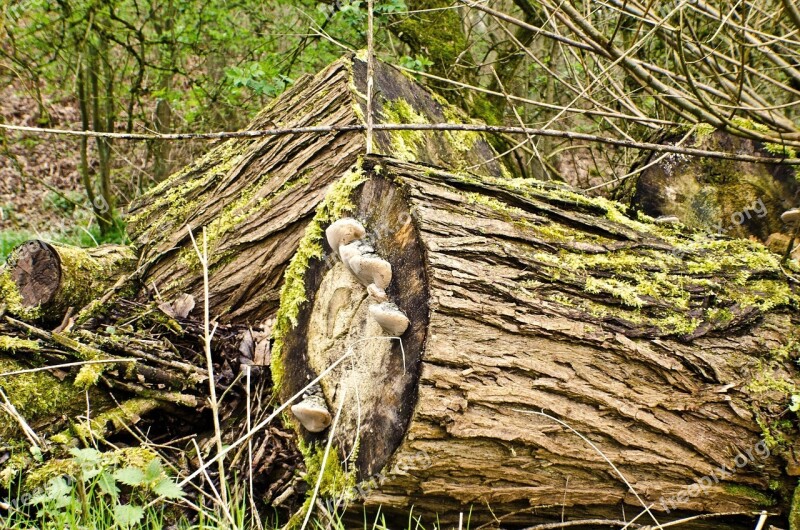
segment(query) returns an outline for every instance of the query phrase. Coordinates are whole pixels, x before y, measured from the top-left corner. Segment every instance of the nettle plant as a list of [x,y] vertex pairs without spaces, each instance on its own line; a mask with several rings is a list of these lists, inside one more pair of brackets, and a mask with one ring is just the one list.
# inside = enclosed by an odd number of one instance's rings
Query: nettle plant
[[70,522],[103,520],[109,522],[108,528],[132,528],[140,525],[146,517],[146,502],[155,497],[171,500],[182,498],[185,492],[166,472],[159,458],[153,458],[143,469],[130,464],[123,467],[108,463],[101,451],[91,448],[72,448],[70,452],[76,470],[73,476],[61,476],[50,479],[43,490],[29,500],[28,504],[37,508],[37,517],[48,527]]

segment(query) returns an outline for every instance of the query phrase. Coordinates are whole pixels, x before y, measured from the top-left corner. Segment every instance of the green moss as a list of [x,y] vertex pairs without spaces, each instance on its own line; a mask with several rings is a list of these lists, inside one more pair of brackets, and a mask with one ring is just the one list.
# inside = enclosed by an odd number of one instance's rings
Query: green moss
[[6,336],[0,335],[0,351],[6,351],[11,353],[15,353],[19,350],[32,351],[39,351],[40,347],[38,341],[25,339],[21,339],[16,337]]
[[[401,160],[413,162],[417,160],[417,150],[424,140],[424,132],[413,130],[390,131],[392,156]],[[409,103],[402,99],[384,101],[382,110],[385,123],[406,124],[422,124],[429,123],[427,119],[416,111]]]
[[76,436],[82,440],[104,439],[109,427],[115,432],[121,430],[127,425],[132,423],[142,415],[155,409],[159,406],[159,402],[152,399],[135,398],[122,402],[119,406],[92,417],[89,423],[77,423],[72,425],[72,431]]
[[274,340],[272,353],[271,368],[275,389],[280,388],[284,372],[283,362],[281,352],[284,338],[297,323],[297,316],[306,299],[305,284],[305,273],[312,260],[323,258],[322,240],[323,236],[323,226],[337,220],[355,207],[350,198],[353,191],[365,181],[360,159],[357,164],[337,181],[332,184],[316,211],[315,216],[306,228],[305,233],[284,275],[284,281],[280,297],[280,302],[273,331]]
[[[53,411],[66,411],[76,402],[81,402],[82,390],[67,382],[62,382],[45,370],[4,377],[0,382],[4,391],[21,416],[30,423],[53,414]],[[0,358],[0,372],[10,372],[28,368],[30,367],[17,362],[12,359]],[[0,436],[7,436],[16,430],[16,425],[6,416],[0,429]]]
[[695,147],[701,146],[706,140],[712,136],[716,129],[713,125],[706,123],[699,123],[694,126]]
[[800,486],[795,485],[793,494],[791,502],[791,507],[789,515],[789,530],[800,530]]
[[0,270],[0,306],[5,306],[7,312],[24,320],[35,320],[42,314],[38,307],[33,308],[27,307],[23,304],[23,300],[15,282],[14,282],[8,269],[4,268]]
[[355,466],[348,472],[338,456],[339,452],[336,447],[331,447],[326,461],[324,470],[321,469],[324,453],[324,445],[313,444],[309,445],[300,437],[298,444],[298,448],[303,455],[306,466],[305,480],[310,485],[303,505],[292,517],[285,526],[285,528],[298,528],[307,512],[311,508],[312,494],[317,481],[322,473],[319,491],[319,496],[330,497],[348,501],[352,500],[356,487],[356,475]]
[[727,492],[737,496],[744,497],[755,501],[757,505],[764,507],[769,507],[775,505],[775,500],[756,489],[749,486],[737,484],[724,484],[723,487]]
[[[206,233],[210,266],[212,268],[220,266],[222,261],[231,259],[233,254],[217,252],[217,246],[220,240],[224,235],[233,231],[235,227],[268,209],[276,198],[295,187],[308,183],[308,177],[304,174],[296,174],[275,191],[263,197],[258,197],[266,182],[270,179],[270,175],[264,175],[242,190],[238,198],[226,206],[221,213],[212,220],[206,228]],[[200,260],[193,246],[188,246],[181,253],[180,261],[192,270],[200,270]],[[198,230],[194,237],[201,238]]]
[[[452,148],[458,152],[465,152],[470,151],[481,138],[479,133],[472,131],[447,131],[444,136],[449,142]],[[447,123],[458,124],[471,123],[466,117],[453,106],[447,104],[442,107],[443,114]],[[501,165],[504,170],[505,168]]]
[[157,232],[183,228],[189,216],[196,212],[202,201],[202,190],[211,188],[213,182],[220,180],[239,164],[241,155],[246,149],[247,141],[234,139],[228,141],[207,153],[193,164],[182,170],[148,191],[147,197],[155,197],[147,207],[126,219],[131,230],[141,232],[150,231]]
[[12,486],[19,475],[26,470],[33,464],[34,460],[30,452],[24,447],[14,447],[11,456],[2,466],[2,471],[0,471],[0,484],[3,488],[8,489]]
[[625,282],[614,279],[603,279],[592,277],[587,277],[585,282],[584,289],[586,292],[594,294],[604,293],[609,294],[621,300],[626,306],[637,308],[642,307],[643,303],[639,297],[636,287]]

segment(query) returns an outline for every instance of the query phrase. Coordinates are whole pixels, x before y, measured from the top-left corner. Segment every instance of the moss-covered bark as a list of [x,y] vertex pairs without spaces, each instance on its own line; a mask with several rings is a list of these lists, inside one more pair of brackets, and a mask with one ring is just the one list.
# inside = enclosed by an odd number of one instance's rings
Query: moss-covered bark
[[[363,177],[350,193],[351,215],[362,221],[378,254],[392,263],[393,280],[386,292],[412,320],[401,350],[366,345],[375,332],[366,316],[341,301],[368,304],[365,288],[340,282],[336,274],[343,274],[329,247],[292,273],[293,291],[285,300],[295,320],[286,322],[276,363],[283,363],[279,392],[287,398],[351,347],[355,358],[336,368],[321,384],[332,410],[338,404],[346,382],[349,391],[334,441],[342,468],[357,471],[360,488],[342,493],[385,513],[408,510],[432,520],[471,510],[473,524],[504,516],[521,523],[560,517],[561,510],[529,509],[562,498],[566,476],[570,477],[565,512],[574,517],[614,517],[620,504],[638,503],[602,458],[576,436],[552,421],[522,411],[546,412],[588,436],[632,482],[662,523],[691,513],[759,510],[766,506],[788,518],[794,484],[799,419],[787,409],[799,391],[797,316],[800,299],[779,258],[756,242],[688,232],[633,212],[621,204],[534,182],[445,172],[406,162],[368,156]],[[697,495],[685,494],[686,488],[724,464],[737,470]],[[405,209],[414,219],[409,230],[385,230],[383,224]],[[424,261],[418,264],[405,249],[422,246]],[[752,463],[739,467],[731,462],[750,451]],[[730,520],[729,527],[752,527],[750,519]],[[300,432],[311,445],[328,437]],[[413,392],[394,394],[411,377]],[[318,242],[324,223],[310,237]],[[396,433],[384,420],[403,427]],[[413,300],[422,291],[425,303]]]

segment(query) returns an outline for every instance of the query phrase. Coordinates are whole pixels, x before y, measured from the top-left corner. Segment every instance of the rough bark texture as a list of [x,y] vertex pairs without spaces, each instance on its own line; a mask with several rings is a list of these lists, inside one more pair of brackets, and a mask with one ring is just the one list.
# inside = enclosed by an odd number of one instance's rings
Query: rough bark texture
[[[346,133],[275,136],[252,140],[232,140],[221,144],[191,166],[167,180],[131,207],[129,232],[140,252],[146,269],[145,285],[171,297],[185,291],[200,298],[202,275],[186,227],[208,230],[211,265],[211,313],[229,322],[262,323],[276,312],[283,273],[328,186],[343,174],[365,150],[364,133]],[[294,86],[252,121],[248,129],[361,124],[365,110],[365,63],[355,58],[341,59],[316,76],[299,80]],[[478,173],[499,176],[502,168],[491,148],[480,135],[472,133],[427,134],[413,131],[377,132],[376,137],[377,151],[404,159],[459,168],[473,166]],[[391,67],[378,62],[375,73],[375,123],[412,123],[467,120],[459,112]]]
[[[232,442],[246,430],[242,377],[237,379],[246,364],[253,366],[253,422],[273,412],[269,372],[259,366],[269,362],[270,319],[277,309],[284,272],[326,191],[356,162],[365,149],[364,133],[289,135],[225,142],[145,195],[131,209],[128,226],[139,260],[133,272],[114,284],[118,272],[110,262],[88,280],[83,273],[87,263],[96,265],[109,249],[74,252],[90,261],[73,260],[73,249],[32,242],[18,250],[19,260],[10,268],[0,270],[0,370],[13,371],[50,364],[124,358],[125,362],[89,365],[56,372],[13,375],[6,383],[13,404],[48,437],[68,429],[69,444],[85,434],[75,416],[85,412],[84,387],[96,388],[99,397],[93,400],[96,436],[103,437],[121,423],[107,419],[118,412],[117,401],[133,424],[142,420],[151,436],[168,438],[194,433],[206,456],[213,450],[206,404],[208,378],[201,340],[202,270],[186,228],[191,227],[198,239],[201,227],[207,230],[210,254],[211,317],[219,320],[212,353],[218,395],[226,395],[221,413],[226,444]],[[303,78],[254,119],[249,129],[360,124],[365,110],[365,63],[351,57],[338,61],[316,76]],[[505,171],[482,136],[474,133],[423,133],[402,131],[376,133],[376,150],[404,159],[449,165],[499,177]],[[390,66],[376,65],[375,122],[468,122],[459,112]],[[292,489],[301,496],[305,488],[297,484],[298,455],[293,436],[274,426],[256,437],[253,466],[262,500],[271,502]],[[25,449],[11,456],[27,460],[0,468],[0,482],[12,479],[22,467],[37,466]],[[246,452],[239,451],[227,462],[246,474]],[[53,332],[68,306],[80,313]],[[188,296],[196,299],[195,310],[187,314],[180,310]],[[31,325],[43,311],[54,318],[45,325]],[[55,409],[64,413],[58,421],[42,425]]]
[[[199,301],[203,277],[186,228],[207,228],[211,253],[211,314],[222,320],[212,353],[220,396],[260,348],[244,326],[276,318],[274,331],[265,328],[260,341],[274,340],[271,375],[284,399],[350,351],[349,357],[321,385],[331,409],[343,398],[344,408],[335,437],[342,481],[327,480],[323,494],[342,495],[341,488],[358,480],[357,498],[366,506],[446,518],[472,509],[472,528],[496,516],[508,523],[582,516],[617,518],[639,511],[631,492],[600,455],[563,425],[533,413],[542,410],[585,434],[621,471],[662,520],[680,513],[770,510],[785,517],[796,474],[797,418],[787,407],[798,390],[795,270],[783,270],[778,258],[754,242],[704,235],[629,214],[620,204],[506,176],[485,140],[477,134],[400,131],[375,135],[380,152],[402,160],[373,156],[357,161],[364,148],[363,134],[298,135],[227,141],[147,195],[132,208],[131,234],[140,257],[135,279],[170,303],[188,292]],[[206,381],[197,314],[181,319],[140,291],[136,300],[105,296],[74,326],[52,333],[1,314],[0,360],[17,366],[124,356],[132,361],[82,367],[74,373],[15,379],[33,417],[83,400],[82,387],[110,388],[134,416],[170,407],[169,419],[187,413],[201,426]],[[250,127],[359,124],[364,111],[364,64],[348,58],[299,83],[256,118]],[[383,333],[369,318],[365,289],[348,275],[321,237],[326,225],[347,214],[362,219],[379,254],[392,263],[394,277],[386,293],[412,320],[401,341],[373,337]],[[463,116],[392,68],[379,64],[376,71],[377,121],[408,123],[463,120]],[[291,436],[276,429],[256,440],[256,469],[268,500],[295,482]],[[223,411],[226,443],[244,430],[242,388],[232,388]],[[8,271],[0,271],[1,310],[20,316],[25,301]],[[301,432],[310,477],[319,469],[320,436]],[[270,379],[265,377],[258,384],[253,422],[271,412]],[[699,495],[682,495],[693,482],[711,474],[720,478]],[[58,390],[41,400],[33,390],[47,384]],[[766,439],[773,455],[764,458],[754,449]],[[41,267],[50,271],[56,261],[48,249]],[[751,455],[745,466],[735,467],[738,454]],[[425,164],[439,164],[458,170],[450,174]],[[729,524],[752,527],[745,516]],[[736,471],[721,478],[720,465]],[[232,460],[242,462],[244,446]]]
[[76,311],[98,298],[122,276],[131,271],[135,264],[135,255],[130,247],[118,245],[106,245],[85,249],[64,245],[53,244],[38,240],[32,240],[16,248],[8,263],[11,275],[21,295],[24,306],[31,308],[39,308],[43,317],[51,321],[60,321],[70,308]]
[[[641,511],[635,498],[601,455],[561,424],[532,412],[543,411],[565,422],[591,440],[624,474],[662,523],[687,513],[771,510],[786,517],[798,466],[794,458],[797,420],[786,410],[798,382],[796,336],[797,298],[775,255],[751,241],[704,237],[627,216],[622,205],[524,181],[455,174],[372,156],[364,160],[364,182],[354,187],[350,207],[339,210],[363,221],[380,254],[394,266],[389,295],[411,318],[413,325],[403,336],[407,366],[404,370],[398,346],[376,340],[355,342],[381,333],[365,314],[365,288],[350,279],[315,230],[307,238],[324,246],[325,256],[308,260],[302,287],[306,299],[278,343],[278,372],[285,370],[280,393],[286,397],[352,347],[353,355],[324,380],[323,388],[332,411],[348,387],[336,440],[340,456],[362,484],[358,494],[366,505],[446,517],[471,510],[473,525],[499,516],[505,522],[560,518],[563,509],[567,516],[619,519]],[[702,477],[717,474],[720,465],[735,470],[700,494],[686,489]],[[750,516],[729,520],[730,526],[753,527]],[[414,224],[402,227],[395,220],[410,211]],[[297,304],[296,295],[288,284],[283,303]],[[334,220],[327,203],[320,228]],[[748,452],[753,456],[739,469],[735,458]],[[766,457],[764,439],[773,453]],[[351,453],[358,435],[357,456]]]

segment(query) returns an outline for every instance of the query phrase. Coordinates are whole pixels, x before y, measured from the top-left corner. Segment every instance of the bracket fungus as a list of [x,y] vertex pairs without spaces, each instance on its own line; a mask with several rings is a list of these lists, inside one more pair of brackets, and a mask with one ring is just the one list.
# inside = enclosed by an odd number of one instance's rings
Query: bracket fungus
[[390,263],[375,254],[359,254],[350,259],[349,268],[362,283],[366,286],[373,284],[378,288],[382,290],[388,287],[392,277],[392,269]]
[[384,289],[377,286],[377,285],[373,283],[367,286],[367,291],[370,297],[377,302],[384,302],[388,301],[388,297]]
[[365,229],[361,223],[352,218],[342,218],[331,224],[325,231],[327,241],[335,253],[338,253],[340,246],[346,245],[352,242],[360,239],[364,237],[366,233]]
[[306,430],[313,433],[317,433],[326,429],[331,423],[332,418],[319,385],[315,385],[304,397],[303,400],[291,407],[291,412],[300,422]]
[[781,220],[786,223],[789,224],[797,223],[800,219],[800,209],[795,208],[784,212],[781,216]]
[[387,301],[382,303],[370,305],[369,310],[370,315],[374,318],[384,331],[389,335],[399,337],[405,332],[409,325],[409,320],[403,312],[393,303]]

